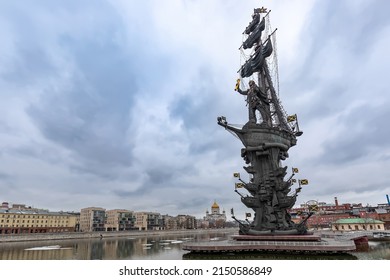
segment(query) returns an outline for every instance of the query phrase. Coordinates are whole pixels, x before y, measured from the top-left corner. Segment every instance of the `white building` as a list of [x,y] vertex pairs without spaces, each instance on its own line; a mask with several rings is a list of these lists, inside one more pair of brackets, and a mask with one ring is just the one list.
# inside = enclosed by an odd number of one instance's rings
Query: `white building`
[[226,220],[226,215],[224,209],[221,214],[220,209],[220,208],[218,204],[217,204],[215,200],[213,204],[211,207],[211,214],[207,209],[206,212],[206,216],[204,217],[204,221],[208,222],[209,227],[213,227],[220,228],[225,226]]

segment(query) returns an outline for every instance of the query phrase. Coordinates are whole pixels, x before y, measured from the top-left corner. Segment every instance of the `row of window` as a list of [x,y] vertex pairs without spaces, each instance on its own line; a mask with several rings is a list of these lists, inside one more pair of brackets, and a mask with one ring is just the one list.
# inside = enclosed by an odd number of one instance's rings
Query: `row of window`
[[[8,222],[6,223],[18,223],[21,221],[17,220],[11,220],[11,222],[10,221],[9,219],[5,220],[3,219],[2,218],[1,223]],[[53,223],[68,223],[68,221],[61,220],[63,221],[50,221],[51,225]],[[43,223],[44,223],[44,220],[41,220],[40,222]],[[22,223],[25,223],[25,220],[22,220]],[[30,220],[27,220],[27,223],[30,223]],[[31,223],[34,223],[34,220],[32,220]],[[48,223],[47,219],[45,222],[46,223]],[[39,223],[39,222],[40,221],[35,221],[37,222],[35,223]]]
[[20,228],[22,229],[0,229],[0,234],[6,234],[25,233],[34,233],[55,232],[69,232],[69,230],[68,228],[52,229],[51,228],[47,229],[26,229]]
[[[366,225],[363,225],[362,227],[364,230],[367,229],[367,228],[371,230],[375,229],[375,226],[373,225],[368,225],[368,226],[366,229]],[[354,227],[353,229],[351,225],[348,225],[348,229],[353,230],[351,229],[355,230],[359,230],[359,226],[358,225],[354,225]],[[346,229],[346,226],[343,225],[342,224],[341,229],[345,230],[343,229]],[[376,229],[381,229],[380,224],[379,226],[378,224]],[[336,228],[338,228],[337,225]]]
[[[36,226],[32,225],[31,226],[29,225],[23,225],[25,224],[17,225],[12,225],[14,224],[10,225],[6,224],[4,225],[0,225],[0,228],[9,228],[7,227],[17,228],[22,227],[20,228],[40,227],[47,227],[47,225],[34,225]],[[60,227],[60,225],[56,226],[57,225],[50,225],[50,227]],[[61,225],[61,227],[66,227],[63,225]],[[68,226],[67,224],[66,226]]]
[[9,214],[2,214],[1,218],[26,218],[43,219],[66,219],[70,217],[68,216],[64,216],[52,215],[40,216],[32,215],[14,214],[13,215]]

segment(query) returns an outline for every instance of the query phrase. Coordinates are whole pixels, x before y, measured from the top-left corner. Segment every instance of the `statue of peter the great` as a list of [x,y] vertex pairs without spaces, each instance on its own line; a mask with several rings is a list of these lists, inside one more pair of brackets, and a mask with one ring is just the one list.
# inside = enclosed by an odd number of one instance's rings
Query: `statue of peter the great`
[[262,119],[263,123],[269,126],[271,126],[270,103],[270,102],[267,96],[256,84],[252,79],[249,83],[249,90],[242,91],[238,85],[237,90],[240,94],[247,96],[247,102],[249,113],[249,121],[255,123],[257,122],[256,113],[256,109],[260,112]]

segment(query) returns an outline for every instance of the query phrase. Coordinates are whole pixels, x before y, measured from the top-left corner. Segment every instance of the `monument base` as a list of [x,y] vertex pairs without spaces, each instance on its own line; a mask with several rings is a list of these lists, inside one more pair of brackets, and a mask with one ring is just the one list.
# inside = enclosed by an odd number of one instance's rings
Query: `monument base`
[[315,253],[313,254],[328,253],[326,254],[351,252],[356,250],[356,246],[353,240],[339,240],[323,238],[317,235],[309,235],[264,235],[260,236],[242,235],[233,235],[229,240],[187,243],[183,245],[182,249],[188,251],[196,253],[228,253],[251,252],[273,252],[296,253]]

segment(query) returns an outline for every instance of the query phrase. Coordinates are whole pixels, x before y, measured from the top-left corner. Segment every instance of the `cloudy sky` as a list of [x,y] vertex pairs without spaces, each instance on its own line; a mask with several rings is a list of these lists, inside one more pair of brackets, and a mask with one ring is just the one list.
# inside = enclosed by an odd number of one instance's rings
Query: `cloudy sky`
[[215,123],[217,116],[225,115],[230,123],[243,124],[248,120],[244,97],[233,91],[238,69],[242,61],[238,48],[242,42],[242,32],[250,21],[253,8],[263,5],[272,10],[270,17],[273,28],[277,28],[280,97],[285,110],[290,114],[298,113],[300,127],[305,132],[289,152],[290,158],[282,164],[300,169],[299,178],[307,178],[311,184],[304,187],[297,203],[313,200],[332,202],[336,196],[341,203],[352,202],[375,205],[386,202],[386,194],[390,194],[390,109],[389,84],[390,62],[390,2],[383,0],[318,1],[292,0],[245,1],[233,0],[108,1],[44,1],[0,1],[0,200],[54,210],[78,210],[90,206],[155,211],[170,215],[189,214],[201,217],[215,200],[228,212],[233,208],[239,215],[247,210],[234,192],[233,172],[245,173],[240,155],[241,142]]

